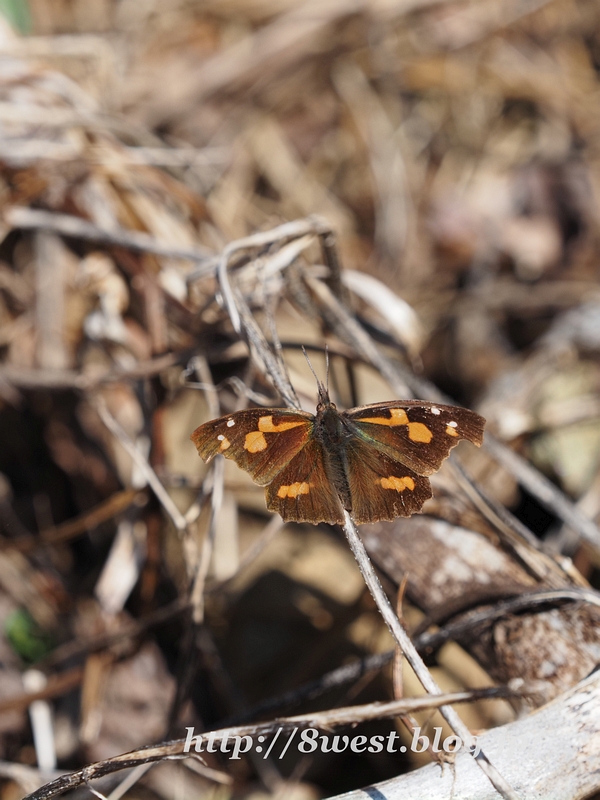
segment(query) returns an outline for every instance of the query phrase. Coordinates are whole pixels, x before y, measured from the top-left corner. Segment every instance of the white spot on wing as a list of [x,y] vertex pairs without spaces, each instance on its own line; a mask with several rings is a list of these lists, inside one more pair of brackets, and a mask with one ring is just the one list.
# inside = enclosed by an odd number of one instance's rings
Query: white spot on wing
[[223,441],[225,439],[224,435],[218,435],[217,438],[219,441]]
[[451,421],[447,423],[449,427],[456,428],[458,424],[458,423],[454,421]]
[[226,424],[227,424],[227,427],[232,427],[235,425],[235,421],[233,419],[229,419]]
[[431,407],[431,411],[434,415],[438,415],[441,413],[439,408],[433,406]]

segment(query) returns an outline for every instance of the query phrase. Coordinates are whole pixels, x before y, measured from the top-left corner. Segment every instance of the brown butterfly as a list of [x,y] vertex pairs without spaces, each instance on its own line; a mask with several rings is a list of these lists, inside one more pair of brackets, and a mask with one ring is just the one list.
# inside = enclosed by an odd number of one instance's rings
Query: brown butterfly
[[319,402],[315,414],[290,409],[256,408],[236,412],[198,426],[191,437],[201,457],[208,462],[219,452],[248,472],[256,483],[265,487],[267,508],[280,514],[285,521],[343,523],[345,508],[357,524],[407,517],[418,511],[432,494],[429,476],[438,470],[452,448],[463,438],[479,446],[482,442],[485,419],[472,411],[457,407],[419,401],[394,401],[367,405],[340,412],[331,401],[327,390],[319,381]]

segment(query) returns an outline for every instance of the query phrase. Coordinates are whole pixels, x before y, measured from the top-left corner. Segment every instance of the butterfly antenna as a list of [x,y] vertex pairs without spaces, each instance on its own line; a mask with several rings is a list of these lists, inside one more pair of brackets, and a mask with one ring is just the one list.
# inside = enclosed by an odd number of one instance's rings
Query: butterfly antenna
[[330,365],[329,358],[328,345],[325,345],[325,351],[326,373],[326,392],[328,396],[329,394],[329,369]]
[[302,344],[302,350],[306,359],[310,369],[314,376],[317,383],[319,396],[319,402],[326,402],[328,397],[328,393],[326,388],[319,379],[314,369],[305,348]]

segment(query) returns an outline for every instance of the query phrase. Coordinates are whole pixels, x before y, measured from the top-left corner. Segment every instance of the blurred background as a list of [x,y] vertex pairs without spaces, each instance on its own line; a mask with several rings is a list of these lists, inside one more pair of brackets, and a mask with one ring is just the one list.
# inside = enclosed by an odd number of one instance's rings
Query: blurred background
[[[256,706],[339,666],[393,647],[341,536],[329,528],[269,522],[260,489],[228,461],[222,501],[211,517],[213,474],[199,459],[188,437],[198,424],[249,402],[282,405],[269,381],[252,365],[219,300],[213,260],[231,241],[315,214],[334,230],[347,301],[370,335],[405,367],[488,418],[488,428],[548,477],[592,519],[600,513],[600,297],[598,274],[600,152],[600,3],[587,0],[0,0],[0,646],[0,799],[19,799],[55,773],[184,733],[186,723],[207,730],[243,717],[262,718]],[[276,764],[211,760],[196,769],[173,762],[154,767],[126,796],[144,798],[291,796],[311,800],[396,775],[423,764],[429,756],[321,755],[311,759],[292,754]],[[328,321],[303,304],[300,272],[269,270],[268,251],[257,248],[234,263],[244,294],[270,337],[269,306],[303,406],[314,409],[316,389],[297,346],[306,344],[320,370]],[[567,530],[503,468],[466,452],[470,467],[492,497],[505,504],[551,549],[572,558],[585,579],[600,587],[600,551]],[[343,343],[328,335],[340,404],[348,406],[391,398],[390,386]],[[276,703],[266,716],[391,698],[395,693],[390,666],[313,699]],[[451,643],[431,668],[443,688],[483,685],[510,677],[480,655]],[[514,719],[509,703],[481,704],[463,711],[473,730]],[[409,584],[403,614],[413,627],[449,600],[430,601]],[[437,504],[424,516],[492,536],[463,510]],[[167,513],[149,489],[141,460],[152,466],[167,494]],[[302,267],[322,276],[323,256],[314,242],[298,256]],[[594,666],[579,654],[580,665],[553,683],[546,700]],[[499,581],[496,597],[532,583],[511,573],[513,582]],[[41,700],[47,722],[33,722],[31,691]],[[192,624],[184,599],[194,585],[197,624]],[[388,733],[395,724],[361,726],[360,733]],[[400,580],[383,567],[387,590],[393,595]],[[33,739],[37,724],[49,743],[46,753]],[[414,540],[410,519],[397,532]],[[405,692],[417,692],[413,677],[405,676]],[[107,796],[124,776],[103,783]],[[220,407],[207,384],[218,383]]]

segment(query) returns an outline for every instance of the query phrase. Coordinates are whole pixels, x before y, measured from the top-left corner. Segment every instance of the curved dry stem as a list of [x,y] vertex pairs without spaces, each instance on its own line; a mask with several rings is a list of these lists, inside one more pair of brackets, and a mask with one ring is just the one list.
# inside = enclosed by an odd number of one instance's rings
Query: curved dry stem
[[[345,511],[344,532],[366,583],[390,631],[425,690],[431,695],[442,695],[441,690],[436,683],[418,653],[412,641],[398,619],[379,581],[370,561],[357,529],[349,514]],[[500,794],[506,800],[518,800],[518,796],[490,761],[481,749],[474,757],[480,767]],[[464,742],[472,742],[474,738],[468,728],[450,705],[440,706],[440,712],[451,728]]]

